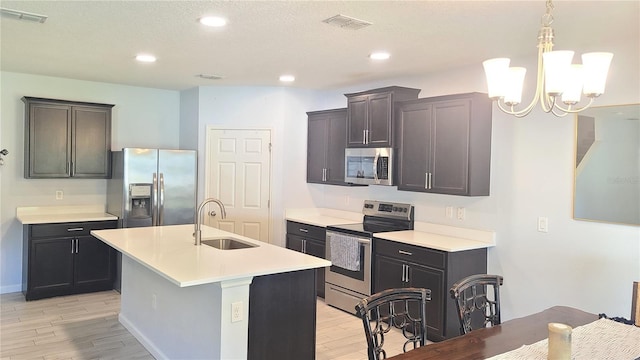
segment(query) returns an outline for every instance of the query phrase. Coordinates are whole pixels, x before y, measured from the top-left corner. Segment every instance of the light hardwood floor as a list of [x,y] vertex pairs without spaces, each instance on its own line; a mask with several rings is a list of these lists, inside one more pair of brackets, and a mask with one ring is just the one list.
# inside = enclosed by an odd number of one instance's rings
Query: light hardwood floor
[[[114,291],[60,297],[26,302],[22,293],[0,294],[0,360],[29,359],[154,359],[143,347],[117,320],[120,304],[120,295]],[[316,360],[367,360],[366,343],[361,322],[359,318],[326,305],[323,300],[318,300],[317,319]],[[386,348],[389,356],[401,351],[401,346],[395,339]]]

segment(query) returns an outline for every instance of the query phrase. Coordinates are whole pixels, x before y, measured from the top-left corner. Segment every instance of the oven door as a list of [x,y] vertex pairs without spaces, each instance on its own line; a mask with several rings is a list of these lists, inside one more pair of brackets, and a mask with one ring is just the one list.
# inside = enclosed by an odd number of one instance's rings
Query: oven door
[[326,282],[336,285],[341,287],[367,296],[371,295],[371,239],[367,237],[356,236],[340,232],[326,231],[326,258],[331,261],[331,247],[332,237],[347,236],[355,238],[359,244],[359,270],[351,270],[333,264],[326,273]]

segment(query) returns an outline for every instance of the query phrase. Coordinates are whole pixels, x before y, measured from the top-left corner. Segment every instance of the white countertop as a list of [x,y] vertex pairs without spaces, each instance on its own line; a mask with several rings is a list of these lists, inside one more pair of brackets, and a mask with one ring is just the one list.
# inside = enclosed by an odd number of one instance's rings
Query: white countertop
[[105,205],[83,205],[79,206],[59,206],[37,207],[18,207],[16,210],[16,218],[24,225],[34,224],[57,223],[94,221],[118,220],[118,217],[105,212]]
[[205,245],[195,246],[193,237],[194,225],[176,225],[168,226],[118,229],[92,231],[91,234],[146,267],[180,287],[184,287],[270,274],[326,267],[332,265],[329,261],[213,228],[203,225],[202,238],[231,237],[258,245],[260,247],[231,250],[221,250]]
[[324,227],[343,224],[360,223],[363,219],[363,215],[360,213],[356,213],[332,209],[322,208],[311,208],[307,209],[286,209],[285,214],[285,219],[289,221],[294,221],[317,226]]
[[462,238],[412,230],[402,231],[379,233],[375,234],[374,237],[403,243],[413,245],[434,249],[449,252],[453,252],[485,248],[495,246],[495,244]]

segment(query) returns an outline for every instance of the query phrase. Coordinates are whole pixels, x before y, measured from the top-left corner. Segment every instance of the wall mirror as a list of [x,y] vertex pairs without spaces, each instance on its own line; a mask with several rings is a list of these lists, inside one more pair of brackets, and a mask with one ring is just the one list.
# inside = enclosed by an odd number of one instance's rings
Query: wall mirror
[[640,225],[640,104],[595,107],[576,114],[576,147],[574,201],[574,219],[616,223],[634,225]]

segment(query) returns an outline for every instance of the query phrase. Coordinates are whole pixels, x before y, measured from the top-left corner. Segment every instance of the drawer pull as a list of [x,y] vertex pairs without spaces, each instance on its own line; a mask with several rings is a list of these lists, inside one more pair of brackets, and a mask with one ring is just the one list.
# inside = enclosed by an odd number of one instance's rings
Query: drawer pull
[[306,229],[300,228],[299,231],[304,233],[308,233],[308,230]]
[[412,256],[412,253],[407,251],[402,250],[398,250],[399,254]]
[[67,231],[69,232],[81,231],[85,230],[81,227],[77,227],[79,228],[68,228]]

